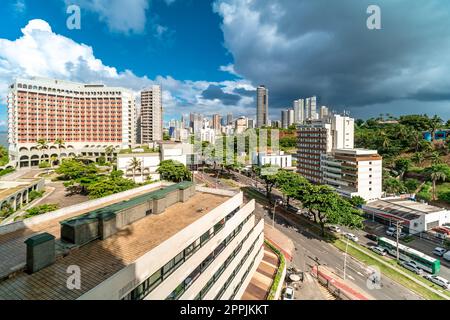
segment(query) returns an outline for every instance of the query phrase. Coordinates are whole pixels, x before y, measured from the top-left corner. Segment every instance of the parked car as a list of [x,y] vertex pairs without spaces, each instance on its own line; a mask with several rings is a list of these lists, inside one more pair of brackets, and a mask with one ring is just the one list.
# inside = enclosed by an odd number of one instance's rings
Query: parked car
[[448,251],[443,255],[443,259],[450,262],[450,251]]
[[341,230],[339,226],[331,225],[327,227],[329,228],[328,229],[334,232],[339,233],[341,232]]
[[387,254],[387,250],[379,246],[375,246],[371,247],[371,250],[380,255],[385,256]]
[[390,227],[386,230],[386,234],[389,236],[393,236],[394,233],[396,233],[396,227]]
[[358,242],[359,238],[355,235],[351,233],[345,233],[344,236],[349,239],[355,242]]
[[293,288],[288,286],[289,287],[286,287],[283,298],[283,300],[294,300],[294,290]]
[[441,277],[427,274],[427,275],[424,276],[424,278],[445,289],[449,289],[450,287],[450,282],[447,280]]
[[421,275],[423,274],[423,270],[418,267],[417,264],[412,261],[408,262],[402,262],[401,264],[404,268],[409,270],[419,275]]
[[437,247],[431,252],[435,255],[440,257],[444,257],[443,256],[447,251],[446,249],[439,247]]
[[379,240],[378,239],[378,236],[374,234],[369,233],[364,236],[370,240],[375,241]]
[[[406,237],[407,235],[406,233],[402,232],[400,232],[399,237],[399,239],[402,239]],[[394,232],[394,234],[392,236],[396,238],[397,236],[397,232]]]

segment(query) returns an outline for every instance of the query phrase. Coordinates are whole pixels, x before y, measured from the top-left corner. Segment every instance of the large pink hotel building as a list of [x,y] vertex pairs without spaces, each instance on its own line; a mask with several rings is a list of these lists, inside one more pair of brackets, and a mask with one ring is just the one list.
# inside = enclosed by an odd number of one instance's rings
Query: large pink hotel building
[[[15,83],[11,85],[8,97],[8,124],[10,159],[20,167],[35,166],[40,162],[56,156],[58,159],[70,156],[85,156],[94,158],[105,154],[105,149],[109,146],[113,146],[116,150],[130,147],[136,143],[136,115],[135,100],[133,92],[124,88],[108,87],[101,84],[85,84],[51,79],[37,78],[17,79]],[[44,139],[49,143],[46,150],[38,150],[37,139]],[[56,139],[61,139],[65,142],[63,148],[54,144]]]

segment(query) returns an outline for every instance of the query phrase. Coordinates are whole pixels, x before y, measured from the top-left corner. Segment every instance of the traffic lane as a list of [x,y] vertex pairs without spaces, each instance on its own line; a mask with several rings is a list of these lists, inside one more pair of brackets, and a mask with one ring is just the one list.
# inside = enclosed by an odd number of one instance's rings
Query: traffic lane
[[[315,265],[314,259],[318,256],[320,265],[326,265],[335,269],[338,275],[343,277],[344,255],[342,252],[333,246],[317,238],[316,235],[308,231],[306,227],[300,226],[293,227],[289,222],[279,216],[275,224],[276,228],[292,239],[296,248],[293,257],[293,262],[296,267],[304,270],[308,270]],[[382,277],[381,281],[382,285],[381,289],[377,289],[371,290],[367,289],[367,281],[368,275],[366,266],[347,255],[347,269],[346,271],[347,279],[372,295],[375,299],[382,300],[419,300],[421,298],[406,288],[386,277]],[[263,206],[257,204],[255,212],[269,224],[273,223],[271,217],[265,210]],[[283,219],[283,225],[278,222]]]
[[[418,248],[419,247],[412,245],[419,239],[417,239],[412,242],[413,243],[403,244],[409,247],[413,248],[429,256],[441,260],[441,269],[438,275],[444,278],[450,280],[450,271],[449,264],[443,260],[443,259],[433,255],[431,251],[427,252]],[[368,247],[372,246],[376,244],[376,242],[367,238],[366,236],[368,233],[363,230],[350,230],[344,227],[340,227],[343,231],[352,233],[358,236],[359,240],[359,243]],[[384,232],[384,228],[383,231],[374,231],[373,234],[385,237],[395,241],[397,238],[388,236]]]

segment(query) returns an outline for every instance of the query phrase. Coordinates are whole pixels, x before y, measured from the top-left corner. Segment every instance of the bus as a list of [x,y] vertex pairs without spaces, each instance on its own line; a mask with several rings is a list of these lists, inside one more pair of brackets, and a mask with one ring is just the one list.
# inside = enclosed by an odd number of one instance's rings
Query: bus
[[[401,244],[399,244],[399,256],[400,260],[409,262],[414,261],[419,267],[425,271],[434,275],[438,274],[440,270],[440,260],[434,258],[426,255],[418,251]],[[378,237],[378,245],[386,249],[391,256],[396,257],[397,255],[397,243],[390,239],[383,237]]]

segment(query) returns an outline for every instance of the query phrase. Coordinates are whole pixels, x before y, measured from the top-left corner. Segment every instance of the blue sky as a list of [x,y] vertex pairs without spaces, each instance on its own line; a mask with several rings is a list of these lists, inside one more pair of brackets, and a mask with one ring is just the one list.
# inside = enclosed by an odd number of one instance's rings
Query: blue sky
[[[100,81],[108,85],[118,85],[137,91],[155,83],[163,84],[165,117],[166,121],[192,111],[207,114],[232,112],[236,115],[255,116],[254,87],[262,83],[268,87],[271,118],[279,118],[280,110],[289,107],[294,99],[315,95],[319,96],[319,103],[338,111],[350,110],[352,116],[365,118],[383,113],[395,114],[418,113],[438,114],[445,119],[450,119],[450,7],[446,0],[429,0],[426,4],[418,0],[378,0],[382,15],[382,30],[371,31],[366,28],[366,7],[374,1],[366,0],[344,0],[336,2],[325,0],[48,0],[2,0],[0,26],[0,129],[6,122],[5,98],[8,84],[16,77],[43,76],[86,82]],[[66,7],[73,3],[81,8],[81,30],[69,30],[66,26]]]

